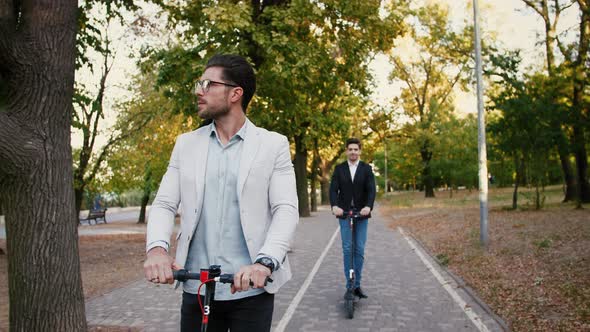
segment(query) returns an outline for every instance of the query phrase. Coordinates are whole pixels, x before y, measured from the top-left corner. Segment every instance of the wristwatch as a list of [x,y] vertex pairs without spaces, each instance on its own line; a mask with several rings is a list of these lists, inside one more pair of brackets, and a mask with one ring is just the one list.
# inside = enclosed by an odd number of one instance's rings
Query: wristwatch
[[259,258],[254,262],[260,264],[270,269],[271,273],[274,272],[275,265],[272,259],[268,257],[264,256]]

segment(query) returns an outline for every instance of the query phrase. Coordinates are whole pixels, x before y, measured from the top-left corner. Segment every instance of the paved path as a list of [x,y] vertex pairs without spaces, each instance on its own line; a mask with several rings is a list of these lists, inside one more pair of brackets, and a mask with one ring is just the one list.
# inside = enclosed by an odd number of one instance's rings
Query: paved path
[[[502,331],[501,326],[470,296],[443,271],[410,239],[397,230],[390,230],[378,216],[370,220],[363,284],[363,288],[370,298],[359,301],[353,320],[345,318],[342,296],[345,292],[340,240],[336,221],[325,208],[309,218],[301,218],[290,258],[294,274],[293,279],[282,288],[276,296],[273,323],[273,331],[384,331]],[[140,280],[105,295],[89,300],[86,305],[88,322],[92,325],[109,325],[142,327],[146,331],[179,331],[180,290],[175,291],[169,286],[156,286]],[[306,279],[312,282],[303,294],[302,285],[306,284]],[[311,280],[310,274],[317,265],[317,272]],[[325,254],[320,265],[316,264],[323,253]],[[331,240],[336,233],[335,241],[329,246]]]

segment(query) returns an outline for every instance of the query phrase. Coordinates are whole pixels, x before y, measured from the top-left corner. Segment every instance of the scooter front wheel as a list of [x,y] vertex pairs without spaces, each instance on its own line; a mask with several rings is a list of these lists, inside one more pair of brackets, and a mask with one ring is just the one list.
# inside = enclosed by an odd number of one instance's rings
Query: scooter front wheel
[[344,304],[347,316],[350,319],[352,319],[354,315],[354,304],[355,300],[354,296],[353,291],[349,289],[346,294],[344,300]]
[[347,313],[347,317],[350,319],[352,319],[354,315],[354,300],[350,299],[351,300],[347,299],[346,301],[345,299],[345,304]]

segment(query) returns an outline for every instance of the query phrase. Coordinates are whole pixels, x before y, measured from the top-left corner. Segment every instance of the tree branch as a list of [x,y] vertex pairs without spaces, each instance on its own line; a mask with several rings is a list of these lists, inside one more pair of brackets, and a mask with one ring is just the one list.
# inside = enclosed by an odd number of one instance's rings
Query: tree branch
[[416,87],[414,82],[404,66],[400,62],[397,58],[392,58],[394,64],[397,68],[403,72],[404,77],[401,78],[407,85],[410,90],[415,98],[414,98],[417,104],[418,109],[422,109],[422,103],[419,98],[420,95]]
[[118,135],[111,135],[107,143],[102,149],[89,175],[85,180],[86,183],[92,182],[100,169],[102,163],[110,152],[110,149],[116,144],[121,141],[126,139],[140,131],[152,120],[152,117],[148,114],[140,123],[133,127],[133,129],[124,130]]
[[467,66],[467,62],[465,62],[460,70],[455,77],[450,83],[450,86],[448,90],[442,96],[440,101],[440,105],[443,105],[446,100],[449,96],[452,91],[453,91],[454,87],[460,79],[462,75],[463,72]]
[[544,16],[541,8],[537,7],[533,2],[534,1],[526,0],[522,0],[525,4],[534,10],[540,15],[543,17]]
[[430,56],[427,66],[423,61],[424,69],[426,74],[426,78],[425,78],[423,90],[422,95],[422,99],[421,99],[423,103],[422,108],[421,106],[419,110],[421,118],[422,117],[424,112],[423,108],[426,103],[426,101],[428,90],[428,85],[432,71],[432,66],[433,56]]

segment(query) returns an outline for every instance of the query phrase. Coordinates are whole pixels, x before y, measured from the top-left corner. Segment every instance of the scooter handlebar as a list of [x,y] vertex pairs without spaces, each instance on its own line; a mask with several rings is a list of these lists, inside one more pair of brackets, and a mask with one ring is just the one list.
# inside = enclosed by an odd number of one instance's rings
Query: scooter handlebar
[[[188,280],[200,280],[200,273],[192,273],[184,269],[173,271],[173,275],[174,279],[179,281],[184,282]],[[233,284],[234,280],[234,274],[222,274],[217,277],[213,278],[217,282],[224,283]],[[269,282],[273,282],[272,278],[267,278],[265,285]],[[250,286],[254,285],[252,281],[250,281]]]

